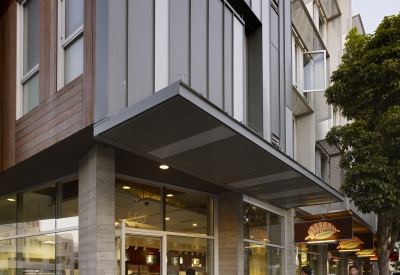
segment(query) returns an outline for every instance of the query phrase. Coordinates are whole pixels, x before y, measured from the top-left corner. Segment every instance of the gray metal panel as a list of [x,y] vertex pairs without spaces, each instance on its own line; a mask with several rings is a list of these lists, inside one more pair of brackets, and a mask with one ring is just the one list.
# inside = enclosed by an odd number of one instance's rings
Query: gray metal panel
[[190,21],[190,1],[186,0],[170,0],[170,37],[169,41],[170,45],[170,58],[169,56],[170,64],[170,84],[178,79],[178,74],[185,74],[184,81],[188,83],[189,79],[191,79],[189,68],[189,51],[190,47],[189,43]]
[[233,78],[233,16],[234,16],[229,8],[224,7],[224,109],[229,115],[233,116],[233,81],[232,76]]
[[128,86],[128,105],[131,105],[154,93],[154,0],[137,0],[128,2],[129,9],[128,20]]
[[286,132],[285,130],[286,136],[286,154],[292,158],[294,157],[294,135],[293,130],[294,132],[293,121],[293,115],[292,110],[290,110],[286,105],[285,110],[285,122],[286,120],[285,126]]
[[277,13],[271,8],[270,28],[271,30],[271,43],[273,43],[276,48],[279,48],[279,17]]
[[282,3],[284,12],[283,13],[283,18],[284,22],[283,26],[284,30],[284,44],[283,42],[284,48],[284,66],[285,74],[284,72],[285,80],[285,103],[287,107],[291,110],[293,110],[292,104],[292,95],[293,97],[292,88],[292,30],[291,25],[292,27],[291,20],[291,3],[288,1]]
[[96,3],[96,28],[97,32],[99,32],[96,36],[95,46],[96,50],[95,61],[95,88],[94,121],[97,122],[107,117],[108,113],[107,107],[108,85],[108,6],[109,0],[98,0]]
[[190,48],[191,46],[190,55],[191,55],[190,60],[191,72],[190,85],[199,92],[204,94],[204,96],[208,94],[207,59],[207,36],[208,38],[207,30],[208,24],[207,20],[208,16],[208,8],[207,1],[191,1],[191,21],[190,25],[191,29],[190,33],[191,35]]
[[209,36],[208,40],[209,46],[209,57],[208,55],[209,68],[208,66],[209,71],[208,75],[209,79],[209,88],[208,99],[218,107],[223,108],[223,40],[224,39],[223,32],[223,13],[224,7],[222,1],[209,1]]
[[126,107],[127,101],[127,26],[127,0],[116,0],[109,7],[109,39],[108,64],[109,68],[108,99],[108,113],[113,114]]
[[[279,44],[278,48],[279,54],[279,63],[280,65],[279,70],[280,76],[279,80],[280,86],[279,85],[280,100],[279,105],[280,103],[280,113],[279,111],[280,119],[280,131],[281,129],[280,138],[280,143],[282,150],[286,153],[286,132],[285,121],[286,123],[285,117],[285,59],[284,31],[285,29],[284,12],[284,6],[282,2],[279,7]],[[292,67],[286,69],[292,69]],[[291,48],[291,43],[290,46]]]
[[279,78],[280,80],[279,71],[279,51],[271,42],[271,85],[271,132],[278,137],[280,137],[280,99]]
[[248,80],[247,104],[248,120],[248,126],[258,133],[263,133],[263,69],[261,55],[262,57],[262,26],[255,31],[248,35]]

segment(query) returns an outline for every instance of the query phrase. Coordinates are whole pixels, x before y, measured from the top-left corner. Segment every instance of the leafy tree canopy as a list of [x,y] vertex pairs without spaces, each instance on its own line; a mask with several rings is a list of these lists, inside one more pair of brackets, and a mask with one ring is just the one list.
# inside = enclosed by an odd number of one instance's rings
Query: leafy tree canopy
[[329,131],[326,137],[328,144],[337,146],[343,154],[340,166],[346,170],[345,179],[341,191],[352,200],[359,210],[364,213],[375,212],[378,217],[378,265],[381,274],[388,274],[387,263],[389,250],[393,248],[395,241],[399,239],[400,223],[400,14],[396,16],[385,17],[373,35],[359,35],[356,29],[352,29],[347,36],[345,46],[346,52],[342,57],[342,61],[338,68],[331,76],[332,86],[327,89],[325,93],[328,103],[338,107],[344,117],[350,122],[346,125],[334,127]]

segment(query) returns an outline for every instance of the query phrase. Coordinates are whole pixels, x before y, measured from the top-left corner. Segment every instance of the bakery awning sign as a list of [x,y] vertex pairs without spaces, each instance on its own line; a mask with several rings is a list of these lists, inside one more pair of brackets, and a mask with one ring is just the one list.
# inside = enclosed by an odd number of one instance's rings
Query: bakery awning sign
[[349,240],[353,239],[353,217],[344,217],[346,218],[329,219],[295,223],[295,243],[315,242],[319,242],[341,240]]
[[373,249],[374,247],[373,233],[363,233],[361,234],[355,234],[353,235],[353,239],[349,240],[344,240],[340,241],[336,244],[330,244],[328,245],[328,249],[329,251],[340,250],[344,251],[347,250],[352,250],[359,249],[357,250]]

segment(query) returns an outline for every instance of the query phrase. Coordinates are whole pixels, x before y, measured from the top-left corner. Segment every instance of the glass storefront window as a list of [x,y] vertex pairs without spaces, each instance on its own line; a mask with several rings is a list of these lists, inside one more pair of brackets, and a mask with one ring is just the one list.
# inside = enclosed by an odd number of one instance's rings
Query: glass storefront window
[[284,241],[284,218],[259,207],[246,202],[244,202],[244,235],[245,239],[253,240],[265,243],[268,243],[278,245],[283,245]]
[[15,194],[9,196],[0,198],[0,237],[3,237],[12,236],[16,234],[16,201],[17,199]]
[[196,275],[214,274],[213,269],[213,261],[214,257],[213,250],[213,240],[207,239],[176,236],[167,236],[167,274],[186,275],[185,271],[189,268],[192,268],[196,271]]
[[78,233],[78,229],[73,231],[64,232],[56,234],[56,264],[57,274],[64,275],[64,274],[77,275],[78,273],[78,262],[79,250]]
[[55,234],[48,234],[42,235],[17,239],[17,274],[55,274]]
[[116,222],[124,221],[128,227],[157,230],[162,230],[161,196],[161,187],[143,184],[120,179],[116,179],[115,214]]
[[20,219],[18,225],[18,234],[24,234],[34,232],[44,231],[51,230],[55,229],[56,190],[56,186],[57,185],[53,184],[33,190],[19,194],[20,196],[18,199],[18,210]]
[[57,228],[62,228],[74,226],[78,226],[78,198],[79,194],[78,189],[79,184],[77,178],[63,182],[58,183],[58,211],[56,223],[57,223]]
[[15,238],[10,240],[0,240],[0,274],[16,274],[16,242]]
[[165,221],[166,225],[166,230],[172,232],[191,233],[207,235],[213,235],[213,222],[212,209],[213,201],[211,197],[203,195],[177,190],[167,188],[165,191],[166,211]]
[[284,274],[284,251],[282,248],[272,247],[264,245],[245,242],[245,275],[256,275],[260,274],[271,275],[279,275]]

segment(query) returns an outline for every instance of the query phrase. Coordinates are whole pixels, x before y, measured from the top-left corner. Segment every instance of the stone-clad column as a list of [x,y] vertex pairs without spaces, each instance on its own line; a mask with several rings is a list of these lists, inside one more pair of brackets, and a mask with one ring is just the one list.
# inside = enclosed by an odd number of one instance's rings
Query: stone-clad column
[[95,146],[87,155],[83,157],[79,164],[79,273],[82,275],[94,275],[98,274],[107,275],[115,275],[115,235],[114,231],[115,213],[115,150],[100,146]]
[[294,221],[295,211],[293,207],[292,209],[288,209],[286,210],[285,221],[285,251],[286,271],[286,275],[296,274],[296,270],[295,268],[297,255],[295,254],[294,235]]
[[218,196],[218,242],[219,249],[218,253],[219,257],[219,275],[242,275],[244,272],[244,237],[243,214],[243,195],[231,191],[223,193]]

